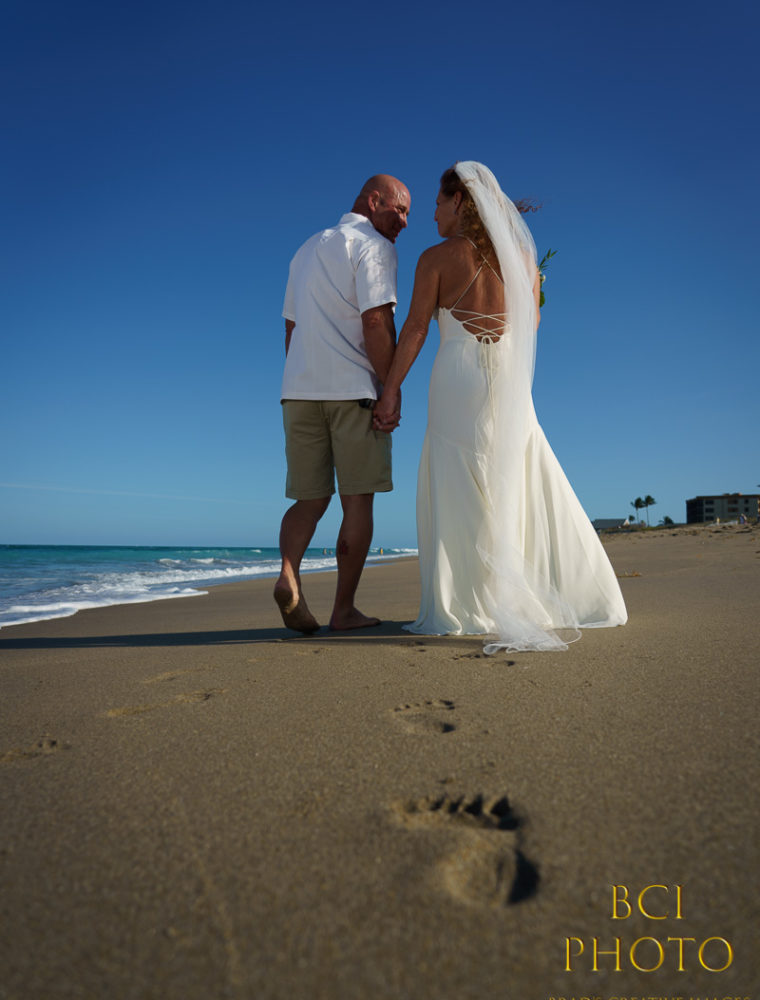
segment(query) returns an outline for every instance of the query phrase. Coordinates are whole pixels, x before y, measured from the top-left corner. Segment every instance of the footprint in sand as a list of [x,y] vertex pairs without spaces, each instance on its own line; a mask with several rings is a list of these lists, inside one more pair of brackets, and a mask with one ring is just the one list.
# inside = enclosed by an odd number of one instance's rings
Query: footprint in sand
[[113,718],[137,715],[178,704],[189,704],[207,701],[216,695],[224,693],[224,688],[202,690],[178,694],[169,700],[156,703],[128,706],[108,710],[103,714],[109,718]]
[[509,659],[501,659],[484,653],[481,647],[480,651],[455,654],[452,657],[453,660],[480,659],[485,661],[489,661],[489,665],[497,664],[500,666],[514,666],[516,661]]
[[394,716],[408,733],[423,735],[433,733],[446,733],[453,732],[457,727],[449,714],[455,710],[455,705],[453,701],[445,699],[426,700],[420,703],[406,704],[396,707],[393,711]]
[[404,643],[404,647],[418,653],[422,653],[427,652],[426,643],[421,640],[412,640]]
[[20,748],[14,748],[0,755],[0,763],[8,763],[15,760],[33,758],[43,756],[48,756],[70,748],[70,744],[66,743],[61,743],[57,740],[49,736],[44,736],[28,747]]
[[453,852],[441,858],[435,866],[437,876],[445,890],[459,901],[472,905],[500,908],[515,904],[531,897],[536,893],[539,881],[538,869],[524,854],[521,847],[521,821],[505,796],[489,799],[480,794],[473,797],[451,797],[447,795],[397,803],[392,807],[397,819],[409,829],[433,829],[457,834],[460,843]]
[[201,673],[216,669],[216,665],[205,665],[186,669],[178,669],[167,671],[157,675],[142,680],[142,684],[168,683],[188,675]]

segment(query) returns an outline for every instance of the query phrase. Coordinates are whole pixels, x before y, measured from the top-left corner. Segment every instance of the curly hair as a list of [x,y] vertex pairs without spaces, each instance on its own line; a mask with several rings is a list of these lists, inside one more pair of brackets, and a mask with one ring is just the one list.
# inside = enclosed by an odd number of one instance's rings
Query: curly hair
[[[495,254],[494,249],[485,227],[481,220],[474,202],[466,186],[457,173],[455,167],[451,167],[444,172],[440,180],[440,189],[445,198],[451,198],[457,191],[462,194],[461,212],[462,218],[461,223],[462,233],[472,241],[484,257]],[[540,206],[534,203],[529,199],[519,199],[512,202],[521,214],[537,211]]]

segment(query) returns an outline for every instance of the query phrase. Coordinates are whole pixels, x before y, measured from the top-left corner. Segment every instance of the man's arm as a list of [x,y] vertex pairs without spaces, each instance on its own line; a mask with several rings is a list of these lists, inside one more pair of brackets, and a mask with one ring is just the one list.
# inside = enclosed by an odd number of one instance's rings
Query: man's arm
[[295,321],[285,319],[285,328],[286,332],[285,337],[285,352],[287,357],[289,349],[293,330],[295,327]]
[[380,382],[384,383],[392,362],[396,343],[396,332],[392,304],[388,303],[381,306],[370,308],[361,314],[363,335],[365,346],[369,360]]

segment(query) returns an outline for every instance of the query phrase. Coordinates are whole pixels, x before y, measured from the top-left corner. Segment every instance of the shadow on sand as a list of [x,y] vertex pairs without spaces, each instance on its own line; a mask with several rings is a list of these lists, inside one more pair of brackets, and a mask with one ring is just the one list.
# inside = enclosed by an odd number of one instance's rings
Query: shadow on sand
[[325,627],[310,635],[301,635],[283,627],[271,628],[111,635],[77,636],[0,637],[0,649],[59,649],[203,646],[282,642],[305,643],[365,643],[375,641],[391,642],[411,646],[418,646],[466,644],[468,648],[482,645],[477,637],[426,636],[418,637],[404,631],[402,621],[384,621],[378,626],[366,629],[332,633]]

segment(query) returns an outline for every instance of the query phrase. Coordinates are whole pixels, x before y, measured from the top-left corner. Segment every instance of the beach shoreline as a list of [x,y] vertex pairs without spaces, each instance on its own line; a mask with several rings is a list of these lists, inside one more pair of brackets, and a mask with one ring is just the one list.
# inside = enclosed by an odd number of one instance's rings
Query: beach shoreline
[[[109,996],[184,1000],[232,998],[507,998],[756,995],[760,976],[754,933],[760,911],[750,874],[758,869],[756,786],[758,760],[755,630],[760,534],[754,525],[604,535],[631,618],[624,628],[589,630],[567,652],[485,655],[478,637],[412,637],[401,629],[416,614],[419,589],[416,559],[404,558],[366,570],[358,596],[359,608],[384,620],[376,630],[298,636],[281,626],[268,579],[215,585],[202,597],[108,607],[1,630],[0,863],[3,884],[0,991],[3,1000]],[[329,614],[335,575],[325,571],[307,577],[307,599],[320,622]],[[633,912],[627,920],[612,917],[612,885],[626,886]],[[593,938],[604,952],[620,937],[621,972],[607,953],[592,970]],[[684,937],[683,973],[669,938]]]
[[[25,545],[1,544],[0,549],[0,629],[71,616],[83,610],[201,596],[210,588],[230,582],[276,578],[280,571],[280,553],[277,547],[213,547]],[[300,571],[305,576],[325,570],[335,572],[337,568],[334,549],[315,547],[307,551]],[[368,552],[367,567],[415,555],[417,550],[375,547]]]

